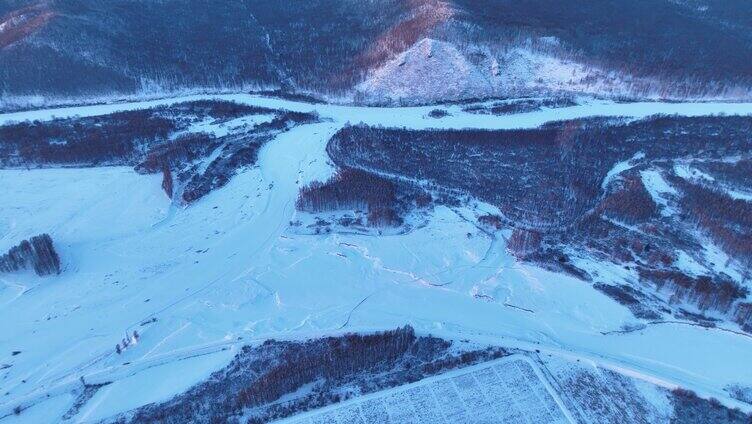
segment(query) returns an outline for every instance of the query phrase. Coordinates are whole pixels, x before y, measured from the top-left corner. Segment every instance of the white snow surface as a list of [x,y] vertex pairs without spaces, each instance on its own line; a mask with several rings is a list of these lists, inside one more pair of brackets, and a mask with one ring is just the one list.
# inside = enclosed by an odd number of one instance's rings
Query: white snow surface
[[[0,322],[6,323],[0,336],[0,364],[12,365],[0,371],[0,418],[10,413],[2,422],[55,422],[82,376],[89,383],[114,382],[96,394],[75,417],[76,422],[90,422],[174,395],[225,365],[240,346],[266,339],[299,339],[349,331],[374,331],[410,324],[420,333],[551,353],[567,359],[586,359],[606,368],[669,387],[682,386],[750,411],[750,405],[729,398],[722,388],[732,384],[752,387],[752,368],[744,366],[752,355],[752,338],[716,329],[677,324],[654,326],[627,334],[609,333],[635,321],[628,310],[580,280],[518,262],[506,252],[504,241],[485,234],[466,220],[484,209],[436,207],[427,225],[403,235],[374,236],[353,234],[295,235],[287,225],[297,218],[294,203],[300,186],[333,174],[324,149],[329,138],[347,122],[416,128],[515,128],[536,126],[548,121],[596,115],[642,117],[664,112],[687,115],[752,114],[752,104],[694,103],[647,103],[625,104],[591,101],[579,106],[499,117],[463,113],[458,105],[447,107],[453,115],[438,120],[425,117],[433,107],[397,108],[368,108],[302,103],[246,94],[190,97],[123,104],[87,106],[0,115],[0,123],[68,116],[89,116],[201,98],[219,98],[272,108],[319,112],[324,122],[295,128],[262,147],[257,167],[239,173],[226,185],[187,208],[172,206],[161,191],[159,177],[140,175],[127,168],[0,170],[4,199],[0,206],[0,251],[32,235],[49,231],[60,253],[64,269],[60,277],[40,278],[27,273],[0,275]],[[113,346],[136,328],[142,337],[118,356]],[[11,411],[20,404],[31,413],[15,416]]]
[[636,162],[644,158],[646,156],[641,152],[637,152],[633,157],[628,160],[616,163],[609,171],[605,177],[601,185],[601,189],[606,189],[609,184],[613,181],[617,179],[620,174],[632,168],[636,165]]
[[[209,134],[219,138],[227,135],[236,130],[246,127],[251,129],[257,125],[270,122],[274,119],[274,114],[262,114],[258,115],[251,115],[233,119],[223,122],[210,118],[193,124],[182,133],[191,133],[201,132]],[[181,133],[177,133],[174,137],[178,137]]]
[[726,189],[727,194],[734,199],[739,200],[743,200],[748,202],[752,202],[752,193],[745,192],[737,190],[731,189]]
[[675,213],[675,208],[671,207],[671,196],[676,196],[678,194],[677,190],[668,183],[659,169],[649,169],[640,172],[643,183],[646,189],[655,203],[661,207],[661,214],[665,216],[669,216]]
[[689,180],[696,180],[712,182],[715,181],[715,178],[685,163],[677,163],[674,167],[674,171],[676,175],[682,178]]

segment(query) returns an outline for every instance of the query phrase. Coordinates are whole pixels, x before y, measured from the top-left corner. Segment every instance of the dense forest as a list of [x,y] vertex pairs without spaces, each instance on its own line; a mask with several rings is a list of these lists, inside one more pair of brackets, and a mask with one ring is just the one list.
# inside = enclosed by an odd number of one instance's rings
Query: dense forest
[[54,245],[51,237],[47,234],[42,234],[23,241],[16,246],[12,247],[6,254],[0,255],[0,273],[5,272],[13,272],[25,270],[33,270],[37,275],[42,276],[57,274],[61,273],[60,259]]
[[107,115],[81,118],[57,119],[46,122],[21,122],[0,127],[0,166],[31,168],[49,166],[68,166],[137,165],[143,158],[144,152],[170,142],[170,137],[180,131],[186,131],[193,123],[210,118],[221,122],[248,115],[275,113],[271,110],[227,102],[198,101],[143,110],[119,112]]
[[[93,167],[98,166],[133,166],[138,172],[163,174],[163,187],[168,196],[189,204],[227,183],[236,170],[255,164],[259,149],[276,135],[298,125],[308,124],[319,120],[315,114],[281,111],[220,101],[195,101],[180,104],[92,117],[61,119],[44,122],[23,122],[0,127],[0,168],[31,168],[61,166]],[[235,120],[252,115],[273,115],[270,121],[250,126],[242,123],[232,124]],[[205,123],[231,126],[226,134],[218,136],[204,127]]]
[[352,95],[354,87],[390,60],[425,39],[443,40],[458,48],[467,62],[477,67],[486,78],[494,78],[493,62],[504,64],[508,53],[519,48],[611,73],[642,79],[653,94],[688,97],[711,94],[735,97],[746,95],[752,80],[752,30],[752,5],[748,2],[707,0],[698,2],[605,0],[601,1],[511,0],[383,0],[359,2],[353,0],[275,1],[176,1],[119,0],[104,2],[89,0],[4,0],[0,4],[0,92],[8,96],[42,95],[50,97],[167,91],[193,87],[245,89],[256,88],[279,88],[291,92],[313,92],[332,96]]
[[410,326],[373,334],[354,334],[295,342],[269,340],[258,346],[245,346],[227,367],[214,373],[205,381],[164,403],[148,405],[119,417],[116,423],[179,423],[188,421],[198,423],[264,423],[344,400],[352,396],[364,394],[408,383],[452,369],[505,356],[507,352],[500,348],[464,351],[452,349],[451,343],[433,336],[417,336]]
[[[700,152],[710,157],[720,158],[733,153],[745,153],[749,147],[748,133],[752,130],[752,120],[743,117],[703,118],[659,117],[631,124],[610,120],[582,120],[548,124],[541,129],[497,131],[480,130],[412,131],[354,126],[345,128],[333,138],[328,147],[329,155],[341,166],[362,167],[434,182],[437,186],[465,191],[480,199],[498,206],[515,225],[536,228],[567,228],[580,219],[599,202],[602,192],[601,185],[610,169],[640,153],[653,160],[696,155]],[[655,143],[656,138],[665,142]]]
[[314,182],[301,189],[296,204],[298,210],[313,213],[348,210],[365,212],[368,225],[374,227],[398,226],[402,224],[406,214],[415,208],[428,206],[432,200],[431,195],[419,189],[408,184],[393,181],[364,171],[351,168],[342,168],[331,179],[325,182]]

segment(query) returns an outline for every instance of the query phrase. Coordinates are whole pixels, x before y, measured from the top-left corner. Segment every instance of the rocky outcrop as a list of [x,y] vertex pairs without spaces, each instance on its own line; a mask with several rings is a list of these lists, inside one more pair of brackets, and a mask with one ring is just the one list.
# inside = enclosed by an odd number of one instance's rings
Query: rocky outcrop
[[53,242],[51,238],[48,234],[42,234],[23,241],[18,245],[10,249],[7,254],[0,256],[0,272],[12,272],[29,269],[33,269],[39,276],[51,275],[60,273],[60,262],[59,257],[54,248]]

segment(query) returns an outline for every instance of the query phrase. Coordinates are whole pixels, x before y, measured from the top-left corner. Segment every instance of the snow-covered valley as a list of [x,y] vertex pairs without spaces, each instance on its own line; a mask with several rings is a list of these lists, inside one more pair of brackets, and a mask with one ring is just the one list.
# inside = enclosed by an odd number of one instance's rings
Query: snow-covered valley
[[[455,207],[436,206],[425,224],[403,234],[377,236],[342,233],[304,235],[289,226],[300,217],[294,203],[300,188],[314,181],[324,181],[336,172],[325,150],[329,139],[347,123],[418,129],[499,129],[532,128],[551,121],[599,116],[642,118],[660,113],[685,116],[752,115],[752,103],[622,103],[581,98],[578,105],[502,116],[469,113],[460,105],[395,108],[369,108],[305,103],[254,95],[236,94],[37,110],[0,115],[0,126],[19,121],[98,115],[202,99],[221,99],[265,108],[318,113],[322,120],[280,133],[261,148],[256,165],[233,176],[229,182],[189,206],[174,205],[160,187],[161,179],[126,167],[23,169],[0,170],[0,185],[5,195],[0,208],[0,253],[36,233],[52,234],[62,261],[62,274],[48,279],[27,273],[0,274],[0,322],[5,323],[0,338],[0,422],[58,422],[72,407],[80,384],[111,383],[97,391],[69,418],[70,422],[96,422],[149,403],[164,401],[196,384],[227,364],[242,346],[274,339],[298,340],[316,336],[388,329],[410,324],[418,333],[549,354],[564,361],[582,361],[666,388],[683,387],[749,412],[752,405],[729,395],[728,386],[752,387],[752,368],[744,366],[752,355],[752,335],[722,327],[708,328],[685,322],[669,322],[624,332],[642,323],[622,305],[577,278],[522,262],[507,252],[505,237],[487,233],[476,224],[478,217],[495,209],[478,201]],[[114,347],[136,330],[139,336],[118,355]],[[449,114],[439,119],[429,116],[438,107]]]

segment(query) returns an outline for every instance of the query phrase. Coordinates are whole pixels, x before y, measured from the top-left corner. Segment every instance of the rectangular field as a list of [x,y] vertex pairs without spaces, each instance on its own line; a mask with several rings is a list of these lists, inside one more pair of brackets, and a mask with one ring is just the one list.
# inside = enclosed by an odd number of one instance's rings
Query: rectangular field
[[407,423],[411,424],[462,423],[568,423],[571,415],[563,409],[563,405],[545,381],[534,363],[522,355],[515,355],[450,372],[406,385],[356,398],[349,401],[289,418],[283,422],[293,424]]

